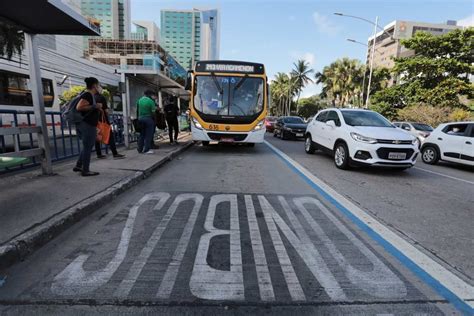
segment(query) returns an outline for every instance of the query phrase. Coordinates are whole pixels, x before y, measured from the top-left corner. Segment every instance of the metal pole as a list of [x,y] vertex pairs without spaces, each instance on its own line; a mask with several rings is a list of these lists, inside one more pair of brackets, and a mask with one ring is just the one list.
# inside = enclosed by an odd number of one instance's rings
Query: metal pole
[[47,126],[45,113],[40,66],[39,56],[37,46],[37,39],[35,34],[30,34],[25,32],[25,40],[29,62],[29,86],[31,90],[36,126],[41,128],[38,134],[38,142],[39,148],[43,149],[43,154],[41,158],[42,175],[49,175],[53,174],[52,167],[51,156]]
[[364,67],[363,80],[362,84],[361,95],[359,106],[362,106],[362,102],[364,102],[363,97],[365,85],[366,75],[367,71],[366,64]]
[[121,75],[121,80],[123,89],[122,94],[122,106],[123,122],[124,144],[127,149],[128,149],[130,145],[129,136],[129,117],[128,113],[129,113],[128,109],[129,105],[128,99],[128,84],[126,76],[126,74],[122,72]]
[[371,83],[373,71],[373,64],[375,51],[376,39],[377,30],[378,20],[378,16],[376,16],[374,28],[374,32],[372,44],[372,48],[370,64],[369,78],[368,80],[367,95],[365,104],[365,108],[368,108],[370,93]]

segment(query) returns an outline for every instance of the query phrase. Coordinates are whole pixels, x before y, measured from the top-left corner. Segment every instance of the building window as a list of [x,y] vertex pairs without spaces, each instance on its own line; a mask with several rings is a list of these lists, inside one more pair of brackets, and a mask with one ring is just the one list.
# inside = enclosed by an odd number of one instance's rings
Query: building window
[[[29,88],[29,76],[17,73],[0,70],[0,104],[23,106],[33,106],[31,91]],[[54,102],[54,93],[52,80],[46,79],[42,79],[43,99],[46,107],[52,107]]]

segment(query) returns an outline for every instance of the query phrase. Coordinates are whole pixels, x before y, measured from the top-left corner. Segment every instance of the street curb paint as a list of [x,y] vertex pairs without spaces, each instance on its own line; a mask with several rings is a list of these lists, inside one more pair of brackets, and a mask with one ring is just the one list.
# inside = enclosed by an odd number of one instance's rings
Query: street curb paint
[[0,271],[20,261],[22,261],[29,255],[73,225],[111,201],[117,196],[129,189],[148,177],[155,171],[195,144],[190,140],[178,149],[167,154],[161,159],[145,170],[136,172],[132,175],[126,177],[104,190],[87,198],[80,202],[52,216],[41,223],[32,227],[20,235],[9,241],[0,247]]
[[[302,166],[270,143],[265,140],[265,143],[290,169],[301,177],[307,183],[343,214],[347,218],[370,237],[380,245],[390,254],[426,284],[447,300],[456,308],[465,315],[474,315],[474,308],[469,304],[474,304],[470,302],[471,297],[467,297],[467,295],[474,295],[474,288],[435,261],[431,259],[406,241],[381,224],[374,218],[364,211],[360,209],[321,181]],[[405,248],[411,250],[411,256],[404,253],[393,244],[385,238],[377,231],[380,226],[392,234],[392,239],[398,239],[403,243]],[[431,274],[425,270],[430,263],[436,265],[432,270],[445,279],[449,279],[452,286],[449,288]],[[415,259],[412,253],[417,253],[420,257]],[[352,211],[342,204],[351,205]],[[362,219],[360,213],[365,215]],[[458,295],[461,291],[464,295]],[[358,209],[358,213],[353,211]]]

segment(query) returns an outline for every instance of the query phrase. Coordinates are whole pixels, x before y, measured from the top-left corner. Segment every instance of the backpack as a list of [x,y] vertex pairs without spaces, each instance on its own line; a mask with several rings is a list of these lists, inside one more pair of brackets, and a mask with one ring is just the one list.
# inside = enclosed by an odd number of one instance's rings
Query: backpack
[[[77,106],[82,96],[85,92],[86,91],[82,91],[82,92],[65,104],[63,106],[61,109],[61,116],[63,120],[68,122],[70,124],[77,124],[81,122],[83,120],[84,116],[78,111],[77,110]],[[93,96],[93,104],[95,108],[96,102],[95,104],[95,99]]]

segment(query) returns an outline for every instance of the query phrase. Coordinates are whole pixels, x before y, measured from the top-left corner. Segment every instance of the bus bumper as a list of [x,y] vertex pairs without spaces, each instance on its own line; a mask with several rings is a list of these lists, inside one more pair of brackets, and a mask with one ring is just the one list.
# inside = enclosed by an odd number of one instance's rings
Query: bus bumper
[[247,143],[263,143],[264,139],[265,132],[265,128],[256,131],[244,132],[227,132],[211,131],[200,129],[199,129],[191,125],[192,139],[196,141],[209,141],[224,142]]

